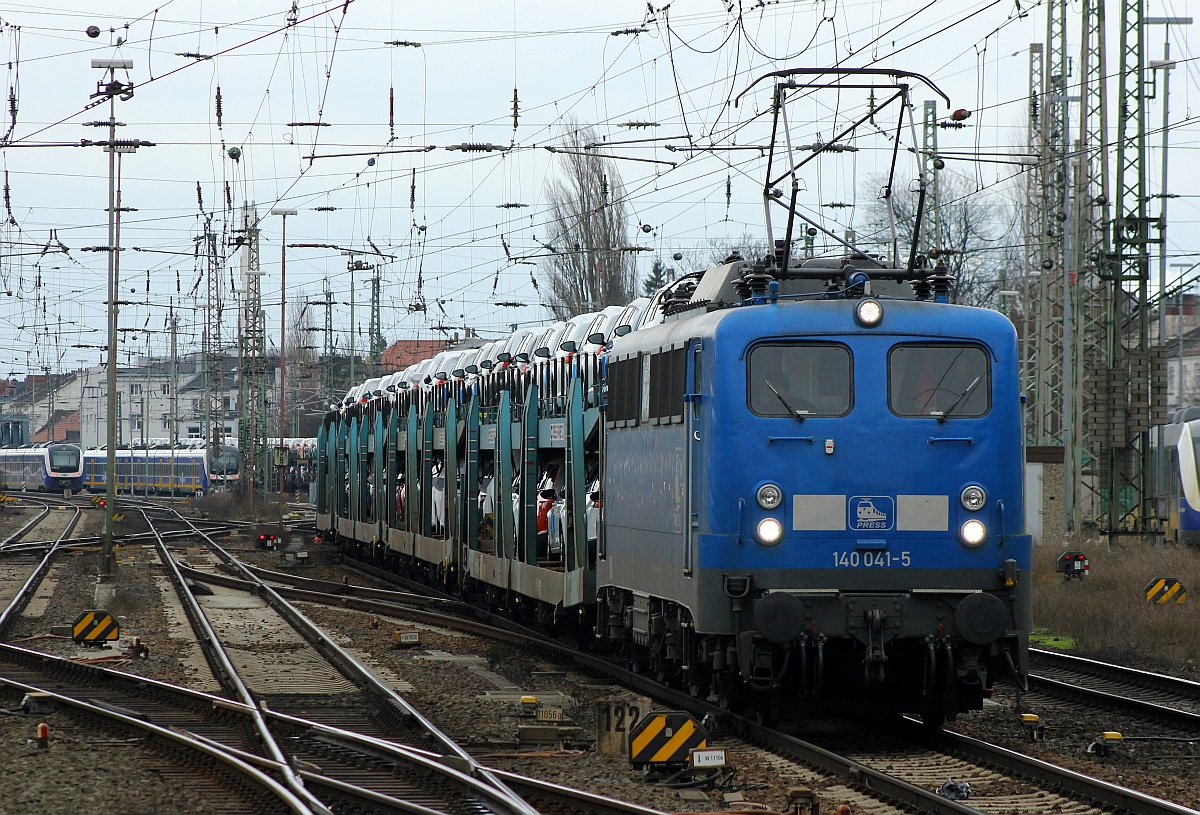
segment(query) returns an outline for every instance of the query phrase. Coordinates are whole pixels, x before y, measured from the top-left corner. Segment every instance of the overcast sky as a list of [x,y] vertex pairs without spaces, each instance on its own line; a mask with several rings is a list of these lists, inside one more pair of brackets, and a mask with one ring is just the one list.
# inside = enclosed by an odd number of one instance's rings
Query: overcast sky
[[[181,351],[199,348],[206,288],[193,248],[208,216],[228,257],[223,274],[225,342],[236,339],[241,253],[232,247],[244,202],[255,203],[261,222],[262,291],[271,347],[279,331],[281,220],[271,208],[296,209],[287,220],[287,241],[384,253],[382,330],[387,341],[471,328],[488,337],[548,318],[532,282],[546,235],[545,186],[558,167],[552,152],[570,118],[592,125],[616,157],[633,223],[630,236],[643,274],[655,258],[704,256],[714,241],[763,236],[761,190],[764,162],[758,150],[729,150],[768,142],[770,84],[759,85],[735,107],[731,101],[763,73],[793,67],[891,67],[925,74],[951,97],[951,107],[975,110],[966,130],[939,132],[942,148],[989,154],[1021,148],[1027,106],[1028,45],[1045,40],[1045,4],[1024,0],[893,0],[749,3],[683,0],[653,11],[643,2],[410,2],[285,3],[178,0],[97,4],[51,0],[51,5],[8,2],[1,7],[3,167],[9,220],[0,233],[0,376],[97,363],[106,338],[107,255],[86,249],[106,246],[108,160],[100,147],[78,147],[80,139],[106,139],[107,102],[88,110],[104,72],[90,67],[91,59],[132,59],[132,99],[115,103],[120,137],[155,143],[122,158],[122,216],[121,291],[122,363],[130,354],[167,352],[166,316],[174,305]],[[888,152],[865,134],[858,150],[805,172],[801,205],[837,234],[864,219],[871,175],[886,170]],[[359,353],[367,346],[369,282],[360,271],[352,281],[339,249],[288,248],[287,296],[320,299],[325,284],[332,290],[340,346],[347,347],[352,290]],[[1171,191],[1187,196],[1196,142],[1192,103],[1199,83],[1185,28],[1172,26],[1171,122]],[[847,90],[801,101],[790,114],[796,145],[827,139],[867,108],[867,91]],[[1171,200],[1169,247],[1173,263],[1200,261],[1195,199]],[[950,162],[985,194],[1017,196],[1012,163]],[[1150,106],[1153,190],[1158,192],[1161,106]],[[1187,3],[1151,1],[1148,14],[1186,16]],[[1163,26],[1149,33],[1152,59],[1162,58]],[[899,184],[910,187],[917,165],[901,162]],[[1115,23],[1108,72],[1118,72]],[[448,148],[488,143],[499,149],[469,152]],[[917,87],[916,112],[933,92]],[[16,123],[10,127],[10,88],[16,99]]]

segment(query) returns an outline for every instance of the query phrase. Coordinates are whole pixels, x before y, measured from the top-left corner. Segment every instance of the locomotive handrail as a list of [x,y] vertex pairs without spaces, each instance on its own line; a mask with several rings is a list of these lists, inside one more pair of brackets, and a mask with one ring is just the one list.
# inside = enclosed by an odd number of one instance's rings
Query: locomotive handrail
[[974,442],[974,437],[929,437],[927,442],[931,445],[940,442],[961,442],[972,446]]
[[811,445],[815,443],[815,438],[812,436],[769,436],[767,438],[767,443],[772,444],[778,441],[787,441],[791,440],[798,441],[803,441]]

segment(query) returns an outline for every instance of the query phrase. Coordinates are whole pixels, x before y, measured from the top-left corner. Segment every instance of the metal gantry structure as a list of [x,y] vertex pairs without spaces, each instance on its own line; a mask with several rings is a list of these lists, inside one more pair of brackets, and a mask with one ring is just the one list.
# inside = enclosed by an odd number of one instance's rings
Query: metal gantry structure
[[[1027,437],[1031,443],[1064,447],[1064,526],[1073,532],[1092,524],[1115,535],[1118,531],[1149,532],[1157,529],[1159,516],[1152,473],[1151,425],[1166,421],[1165,374],[1161,349],[1149,341],[1150,303],[1148,288],[1150,247],[1161,240],[1161,221],[1147,217],[1146,104],[1145,0],[1122,0],[1120,80],[1115,164],[1116,200],[1110,198],[1111,173],[1106,83],[1105,0],[1083,0],[1078,59],[1073,62],[1068,53],[1067,0],[1054,0],[1047,10],[1047,43],[1030,46],[1029,150],[1037,159],[1027,176],[1025,323],[1024,378],[1030,403]],[[1072,103],[1076,105],[1077,136],[1072,142]],[[1079,78],[1070,78],[1073,64]]]
[[224,443],[224,377],[223,366],[224,352],[221,341],[223,311],[222,294],[222,282],[223,262],[218,252],[217,237],[212,228],[211,217],[205,219],[204,233],[198,239],[203,245],[198,250],[206,260],[206,319],[202,342],[204,398],[204,433],[212,459],[218,456]]
[[259,462],[258,457],[267,435],[267,417],[265,401],[266,338],[265,321],[261,300],[261,273],[259,251],[259,227],[256,207],[244,203],[239,241],[242,251],[242,307],[240,319],[239,372],[239,454],[241,459],[239,485],[252,496],[258,481],[256,477],[260,463],[265,467],[267,462]]

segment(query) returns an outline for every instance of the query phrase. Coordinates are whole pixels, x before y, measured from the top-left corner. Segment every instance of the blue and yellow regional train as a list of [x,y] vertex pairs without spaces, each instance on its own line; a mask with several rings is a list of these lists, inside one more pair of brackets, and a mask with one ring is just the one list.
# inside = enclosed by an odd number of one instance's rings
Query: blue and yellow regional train
[[[167,495],[203,495],[220,483],[223,476],[237,478],[237,449],[226,446],[213,461],[206,448],[121,448],[116,450],[116,487],[118,492]],[[84,452],[82,479],[83,486],[93,492],[106,491],[107,451],[101,448]]]
[[387,569],[427,579],[497,609],[573,632],[588,645],[625,654],[629,665],[691,692],[769,717],[785,710],[882,710],[920,713],[932,725],[982,706],[996,678],[1008,674],[1024,684],[1031,617],[1031,539],[1024,529],[1022,401],[1015,327],[1000,313],[950,303],[953,280],[942,267],[889,265],[865,254],[795,258],[786,238],[766,257],[746,261],[734,253],[721,266],[683,276],[663,289],[634,316],[579,318],[602,331],[562,342],[569,326],[444,354],[401,374],[359,385],[323,419],[318,462],[318,527],[344,548]]
[[1165,445],[1160,449],[1156,447],[1156,454],[1160,458],[1157,465],[1165,480],[1160,489],[1167,502],[1164,529],[1166,539],[1192,546],[1200,545],[1200,456],[1197,451],[1200,446],[1200,406],[1177,409],[1171,423],[1163,427]]
[[83,453],[77,445],[64,443],[53,443],[39,446],[0,449],[0,489],[11,489],[62,493],[68,491],[76,493],[82,489]]

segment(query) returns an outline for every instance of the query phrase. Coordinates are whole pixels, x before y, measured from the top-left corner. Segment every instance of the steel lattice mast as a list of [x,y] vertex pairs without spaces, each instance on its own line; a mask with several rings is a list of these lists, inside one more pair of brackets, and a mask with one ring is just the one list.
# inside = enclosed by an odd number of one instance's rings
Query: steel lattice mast
[[1150,246],[1162,239],[1150,234],[1157,221],[1148,217],[1148,195],[1145,134],[1147,97],[1145,53],[1144,0],[1124,0],[1121,24],[1121,62],[1118,125],[1115,222],[1113,226],[1114,253],[1106,269],[1111,291],[1108,307],[1107,365],[1103,372],[1105,389],[1098,399],[1105,411],[1097,410],[1097,430],[1107,431],[1101,451],[1101,490],[1107,500],[1104,523],[1111,537],[1122,529],[1145,532],[1155,517],[1149,436],[1152,407],[1162,406],[1162,389],[1157,380],[1157,352],[1150,349],[1148,291]]
[[1034,42],[1029,49],[1029,88],[1027,122],[1027,153],[1035,159],[1025,175],[1025,195],[1026,201],[1024,227],[1025,263],[1023,271],[1022,302],[1024,311],[1020,336],[1022,343],[1022,388],[1028,399],[1026,415],[1026,440],[1036,444],[1047,444],[1045,403],[1050,395],[1042,393],[1041,358],[1043,335],[1041,317],[1041,283],[1046,272],[1041,265],[1047,253],[1044,244],[1046,215],[1043,198],[1044,148],[1042,137],[1044,66],[1044,44]]
[[938,164],[942,161],[938,158],[937,117],[937,100],[925,100],[923,106],[922,155],[922,170],[926,187],[925,220],[921,233],[923,254],[929,258],[937,258],[943,246],[943,233],[938,180]]
[[1073,432],[1066,450],[1064,474],[1068,488],[1065,493],[1066,530],[1079,530],[1085,519],[1097,520],[1102,504],[1097,465],[1104,434],[1097,424],[1103,391],[1094,374],[1105,369],[1108,316],[1108,289],[1102,274],[1106,258],[1111,254],[1108,233],[1110,191],[1109,148],[1106,82],[1105,0],[1085,0],[1081,20],[1078,136],[1075,146],[1073,238],[1075,280],[1071,287],[1073,320],[1071,326],[1072,372],[1064,390],[1064,417]]
[[223,360],[224,354],[221,344],[222,316],[222,264],[218,255],[216,236],[212,230],[211,218],[206,218],[203,235],[199,239],[202,244],[201,251],[206,259],[206,324],[203,337],[204,393],[204,433],[210,452],[210,459],[214,461],[224,443],[224,405]]
[[259,451],[266,436],[265,385],[265,319],[261,305],[261,274],[259,252],[259,230],[256,209],[252,205],[243,204],[243,226],[241,230],[243,301],[241,319],[239,395],[239,449],[241,464],[239,483],[243,490],[254,495]]

